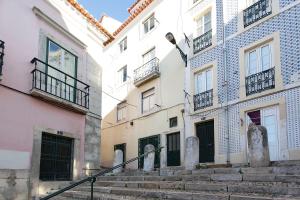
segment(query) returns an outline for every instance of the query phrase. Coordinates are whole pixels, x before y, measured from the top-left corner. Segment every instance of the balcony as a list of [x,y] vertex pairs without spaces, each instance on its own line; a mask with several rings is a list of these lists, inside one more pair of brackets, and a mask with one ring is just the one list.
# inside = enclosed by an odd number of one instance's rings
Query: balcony
[[35,65],[35,69],[31,72],[32,74],[32,87],[31,94],[53,102],[59,103],[63,105],[84,113],[86,112],[89,107],[89,86],[81,81],[69,75],[46,63],[36,58],[35,58],[30,62]]
[[272,13],[271,0],[260,0],[249,7],[243,11],[244,27],[246,27],[267,16],[271,14]]
[[4,43],[1,39],[0,41],[0,77],[2,74],[2,68],[3,64],[4,52]]
[[205,108],[213,105],[213,89],[209,90],[208,90],[204,92],[194,95],[194,111],[198,111],[197,110]]
[[207,32],[198,37],[193,40],[193,44],[194,54],[195,54],[203,50],[212,45],[212,30],[211,30]]
[[159,59],[157,58],[153,58],[153,59],[146,63],[140,67],[134,70],[134,85],[138,87],[139,86],[146,82],[151,80],[160,76],[159,67]]
[[247,96],[252,94],[259,93],[266,90],[275,88],[275,68],[270,68],[270,69],[254,74],[247,77],[246,77],[245,81],[246,87],[246,94]]

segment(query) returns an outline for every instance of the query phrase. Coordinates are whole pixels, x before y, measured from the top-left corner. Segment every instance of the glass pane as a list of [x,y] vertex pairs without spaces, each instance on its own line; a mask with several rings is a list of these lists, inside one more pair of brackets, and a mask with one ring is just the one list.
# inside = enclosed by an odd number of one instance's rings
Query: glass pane
[[205,73],[201,73],[200,77],[200,81],[199,85],[200,93],[207,91],[206,90],[206,78]]
[[154,28],[155,24],[155,19],[153,15],[149,20],[150,20],[150,30]]
[[262,69],[263,71],[268,69],[271,68],[271,62],[270,64],[271,59],[271,56],[270,45],[267,45],[261,48],[261,55]]
[[143,112],[145,112],[149,111],[149,98],[145,98],[144,100],[143,98]]
[[151,111],[152,107],[153,109],[155,105],[154,96],[154,95],[151,95],[149,98],[149,108]]
[[212,82],[213,82],[212,77],[212,70],[208,70],[206,73],[206,90],[208,90],[213,89]]
[[149,31],[148,26],[148,22],[147,20],[144,24],[144,33],[147,33]]
[[249,53],[249,60],[248,71],[248,75],[254,74],[257,73],[257,57],[256,50]]
[[250,119],[249,123],[250,122],[251,122],[257,125],[261,125],[261,119],[260,110],[258,110],[256,111],[248,112],[247,114]]
[[123,71],[123,75],[122,73],[123,77],[121,78],[123,78],[123,82],[126,82],[127,78],[127,67],[124,67],[122,71]]
[[207,31],[211,30],[211,12],[210,12],[204,16],[204,33],[209,32]]
[[199,82],[200,80],[199,74],[195,74],[195,94],[199,94],[200,92]]
[[202,17],[198,19],[197,22],[197,32],[198,36],[199,36],[203,34],[203,24]]
[[143,55],[143,62],[144,64],[148,62],[154,58],[155,58],[155,48],[151,50],[150,51]]

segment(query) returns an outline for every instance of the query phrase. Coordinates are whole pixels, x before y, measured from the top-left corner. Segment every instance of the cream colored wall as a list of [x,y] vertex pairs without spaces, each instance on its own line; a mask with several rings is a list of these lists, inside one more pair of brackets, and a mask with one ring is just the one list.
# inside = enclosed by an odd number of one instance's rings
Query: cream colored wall
[[[113,159],[113,149],[116,144],[127,143],[126,156],[127,160],[138,155],[138,138],[161,134],[161,141],[166,141],[162,135],[180,131],[183,136],[183,120],[181,110],[185,107],[183,106],[184,98],[184,63],[175,47],[165,39],[166,32],[172,32],[176,38],[178,45],[184,49],[185,45],[183,41],[184,36],[181,31],[181,25],[175,20],[169,20],[178,18],[178,11],[180,11],[180,1],[176,1],[175,5],[173,0],[155,1],[134,20],[117,36],[116,40],[105,49],[105,54],[107,61],[103,70],[103,105],[102,114],[103,118],[102,122],[101,149],[102,154],[101,165],[108,167],[112,165]],[[136,88],[133,83],[134,77],[134,70],[142,65],[142,55],[155,46],[156,56],[160,61],[159,64],[160,76]],[[150,113],[141,114],[141,93],[154,87],[155,89],[155,104],[159,105],[154,108]],[[145,35],[141,34],[142,27],[142,22],[154,13],[156,19],[157,19],[155,28]],[[117,123],[117,112],[116,107],[120,100],[126,100],[127,104],[127,119]],[[127,81],[121,85],[117,85],[117,70],[126,65],[129,77]],[[127,35],[128,48],[125,52],[120,53],[118,44]],[[178,127],[169,129],[169,118],[176,116],[178,119]],[[165,153],[164,150],[161,154],[162,167],[165,165]],[[127,167],[133,168],[137,168],[137,162]],[[129,124],[133,121],[133,127]],[[183,161],[183,151],[181,158]],[[165,16],[168,12],[168,17]]]

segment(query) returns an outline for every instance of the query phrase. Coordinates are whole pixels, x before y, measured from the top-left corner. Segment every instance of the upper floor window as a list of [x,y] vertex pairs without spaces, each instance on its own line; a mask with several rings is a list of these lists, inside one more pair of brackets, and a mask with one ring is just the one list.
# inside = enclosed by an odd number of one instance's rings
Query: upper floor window
[[196,74],[195,75],[195,86],[194,105],[194,111],[208,107],[213,105],[213,85],[212,70],[211,68],[206,70],[205,70]]
[[251,51],[246,52],[246,74],[247,76],[258,73],[259,72],[264,71],[271,68],[272,66],[272,48],[270,43],[268,44],[266,44],[255,49],[249,50]]
[[143,60],[143,64],[145,64],[154,59],[155,57],[155,48],[154,48],[150,50],[149,51],[142,55]]
[[211,18],[211,11],[209,11],[209,12],[200,17],[196,22],[197,24],[197,36],[202,35],[207,32],[211,30],[212,29]]
[[[77,56],[76,56],[67,50],[56,43],[49,39],[48,38],[48,43],[47,60],[48,64],[69,75],[76,78],[77,64]],[[48,74],[52,75],[53,77],[58,79],[60,80],[66,77],[60,77],[61,74],[57,71],[51,68],[48,68]],[[69,84],[74,84],[74,81],[75,80],[71,79],[66,81]]]
[[127,81],[127,76],[128,78],[127,73],[127,66],[122,67],[119,71],[118,69],[118,84],[121,84]]
[[155,106],[155,89],[153,88],[149,90],[142,93],[142,113],[145,113],[151,111]]
[[126,104],[126,102],[124,102],[117,105],[117,121],[120,121],[126,119],[126,107],[127,109]]
[[120,51],[121,53],[127,49],[127,37],[125,37],[119,44]]
[[154,14],[152,15],[147,19],[143,22],[144,31],[145,35],[147,33],[155,27],[155,18]]
[[266,90],[269,89],[275,88],[275,68],[273,67],[272,50],[272,45],[273,44],[269,43],[256,48],[246,52],[246,77],[245,81],[246,89],[246,95],[250,95],[252,94],[261,92]]
[[200,73],[195,74],[195,94],[199,94],[209,90],[213,89],[212,71],[212,69],[207,69],[207,70],[199,72]]

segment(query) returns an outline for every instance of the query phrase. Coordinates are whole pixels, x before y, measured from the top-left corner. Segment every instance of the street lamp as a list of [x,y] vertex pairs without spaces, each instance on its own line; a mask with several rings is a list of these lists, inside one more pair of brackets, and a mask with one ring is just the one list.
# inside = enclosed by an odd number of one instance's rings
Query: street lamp
[[175,40],[174,35],[170,32],[168,32],[165,37],[166,37],[167,40],[171,43],[176,46],[176,47],[179,51],[182,58],[185,63],[185,67],[187,67],[187,55],[182,51],[178,45],[177,46],[176,39]]

